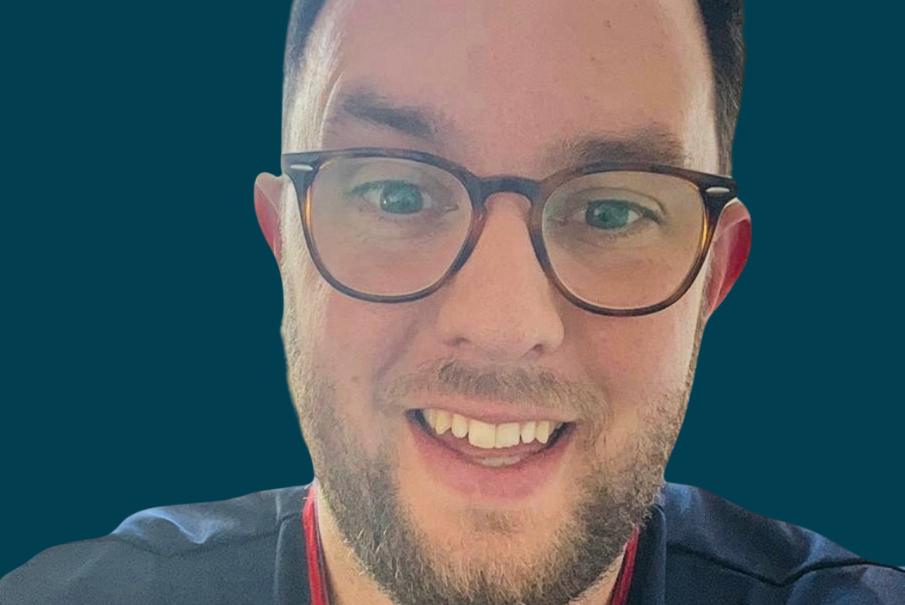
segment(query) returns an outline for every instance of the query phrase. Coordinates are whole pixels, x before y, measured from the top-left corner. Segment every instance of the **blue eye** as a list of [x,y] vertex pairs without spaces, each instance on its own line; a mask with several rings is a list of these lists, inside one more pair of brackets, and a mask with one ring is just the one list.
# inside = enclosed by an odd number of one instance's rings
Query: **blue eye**
[[351,191],[355,194],[363,197],[383,211],[394,214],[414,214],[424,209],[424,200],[420,188],[408,182],[396,180],[388,180],[386,181],[377,181],[363,184],[356,187]]
[[616,230],[625,228],[641,218],[641,213],[637,210],[635,205],[627,202],[616,200],[599,200],[589,202],[585,211],[584,221],[591,227],[603,230]]

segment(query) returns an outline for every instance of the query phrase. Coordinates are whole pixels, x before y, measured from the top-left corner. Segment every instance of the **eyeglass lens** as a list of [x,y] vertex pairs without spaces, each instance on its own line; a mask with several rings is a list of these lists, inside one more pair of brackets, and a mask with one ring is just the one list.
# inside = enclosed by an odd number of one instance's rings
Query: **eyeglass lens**
[[[369,295],[398,296],[416,293],[433,285],[447,272],[464,246],[472,220],[473,208],[466,188],[456,176],[437,167],[411,159],[371,158],[337,158],[322,165],[310,187],[310,231],[316,251],[328,272],[346,287]],[[665,301],[679,286],[691,270],[699,250],[705,215],[700,193],[694,184],[672,175],[625,171],[587,174],[568,180],[551,193],[544,207],[541,232],[550,263],[559,281],[574,295],[594,305],[616,309],[640,308]]]

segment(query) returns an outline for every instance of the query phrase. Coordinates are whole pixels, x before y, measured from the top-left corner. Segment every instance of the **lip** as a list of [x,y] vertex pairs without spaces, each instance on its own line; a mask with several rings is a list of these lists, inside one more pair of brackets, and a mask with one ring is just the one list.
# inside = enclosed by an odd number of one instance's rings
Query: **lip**
[[578,420],[573,416],[569,416],[561,411],[544,408],[519,405],[516,409],[509,405],[502,405],[489,402],[477,402],[465,400],[452,400],[428,397],[423,407],[411,408],[407,411],[434,409],[446,411],[490,424],[521,423],[546,420],[556,423],[574,423]]
[[[513,501],[530,497],[554,479],[561,469],[566,450],[571,442],[575,426],[569,425],[551,446],[510,466],[497,468],[488,468],[460,454],[426,432],[412,414],[406,414],[406,421],[409,426],[418,456],[428,475],[445,487],[471,500]],[[501,451],[499,457],[505,457],[506,453]]]

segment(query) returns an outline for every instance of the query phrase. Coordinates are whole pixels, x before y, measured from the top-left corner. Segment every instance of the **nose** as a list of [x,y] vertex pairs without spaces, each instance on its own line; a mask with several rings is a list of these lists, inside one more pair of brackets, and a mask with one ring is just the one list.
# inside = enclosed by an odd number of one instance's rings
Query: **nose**
[[563,300],[547,278],[536,258],[527,228],[530,205],[527,199],[515,194],[497,194],[487,199],[487,215],[482,233],[467,262],[445,287],[436,294],[440,299],[437,321],[437,331],[444,344],[460,355],[476,361],[507,363],[534,360],[557,349],[562,344],[564,333],[561,311]]

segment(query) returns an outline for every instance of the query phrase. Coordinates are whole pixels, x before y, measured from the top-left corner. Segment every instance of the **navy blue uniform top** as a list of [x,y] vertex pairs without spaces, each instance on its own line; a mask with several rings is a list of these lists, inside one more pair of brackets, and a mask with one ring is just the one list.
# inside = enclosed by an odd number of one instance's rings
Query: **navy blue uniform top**
[[[309,605],[306,553],[300,513],[308,486],[257,493],[223,502],[156,508],[133,515],[108,537],[50,548],[0,580],[1,605],[43,604],[218,605],[256,604]],[[649,521],[641,533],[628,602],[632,605],[688,604],[905,605],[905,570],[866,561],[808,530],[755,515],[705,491],[690,487],[667,483],[654,507]]]

